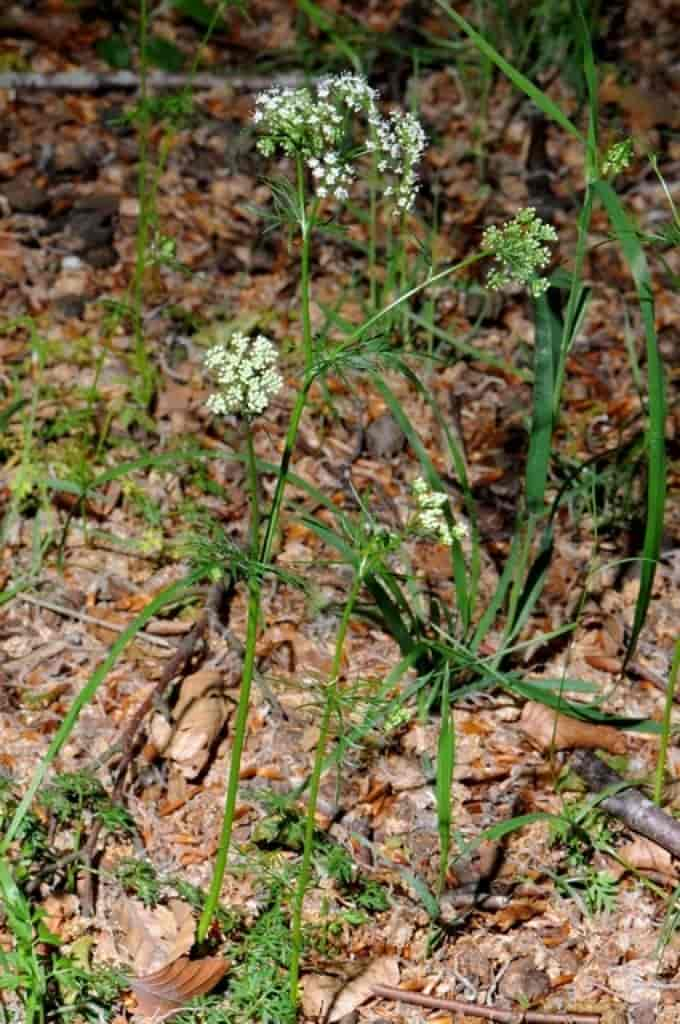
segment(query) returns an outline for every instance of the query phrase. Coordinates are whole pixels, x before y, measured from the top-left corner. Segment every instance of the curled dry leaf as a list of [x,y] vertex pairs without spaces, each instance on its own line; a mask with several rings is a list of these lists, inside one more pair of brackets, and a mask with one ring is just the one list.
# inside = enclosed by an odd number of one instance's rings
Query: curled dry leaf
[[383,955],[372,962],[356,977],[343,988],[335,1000],[328,1018],[329,1024],[339,1021],[352,1012],[373,996],[373,989],[375,985],[397,986],[399,982],[399,970],[397,958]]
[[670,877],[677,877],[677,872],[670,853],[651,840],[643,837],[638,837],[617,851],[622,859],[633,867],[641,871],[651,871]]
[[229,962],[219,957],[207,957],[193,961],[185,957],[181,957],[157,972],[132,979],[131,988],[137,1000],[136,1015],[146,1021],[155,1021],[166,1020],[181,1009],[194,997],[208,993],[214,988],[228,970]]
[[593,724],[576,720],[556,712],[540,703],[530,701],[524,706],[520,720],[520,726],[527,739],[541,751],[575,748],[602,749],[614,754],[623,754],[626,750],[625,740],[619,731],[610,726]]
[[195,778],[205,767],[213,743],[221,731],[227,716],[227,703],[224,693],[222,673],[214,670],[202,670],[187,677],[182,684],[178,701],[173,710],[171,723],[160,714],[155,715],[151,724],[151,739],[158,752],[175,763],[186,779]]

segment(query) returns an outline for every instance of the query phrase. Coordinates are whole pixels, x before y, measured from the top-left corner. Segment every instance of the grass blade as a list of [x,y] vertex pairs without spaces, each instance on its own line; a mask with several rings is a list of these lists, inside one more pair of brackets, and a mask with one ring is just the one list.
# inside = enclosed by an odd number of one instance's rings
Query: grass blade
[[478,50],[494,63],[512,82],[519,89],[527,95],[546,116],[553,120],[572,136],[583,142],[583,135],[571,121],[549,97],[511,64],[505,58],[457,12],[444,0],[435,0],[438,5],[474,43]]
[[640,585],[630,637],[623,663],[624,670],[633,655],[648,612],[662,541],[666,492],[666,456],[664,435],[666,408],[663,367],[656,334],[652,282],[645,254],[634,226],[630,221],[617,195],[606,181],[598,181],[592,186],[603,203],[635,282],[646,342],[648,399],[647,450],[648,481],[647,490],[647,515],[641,563]]
[[554,367],[553,363],[554,343],[554,323],[549,306],[548,297],[544,294],[535,301],[535,330],[533,408],[526,471],[526,498],[529,515],[533,517],[540,516],[544,510],[544,497],[547,484],[552,442]]

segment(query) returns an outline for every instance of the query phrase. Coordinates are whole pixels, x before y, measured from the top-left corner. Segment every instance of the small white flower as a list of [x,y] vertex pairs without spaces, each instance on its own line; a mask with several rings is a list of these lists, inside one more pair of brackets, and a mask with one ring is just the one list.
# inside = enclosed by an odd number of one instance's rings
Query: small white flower
[[248,416],[259,415],[265,411],[271,398],[283,387],[283,380],[277,368],[278,354],[272,342],[263,335],[257,335],[254,341],[240,331],[226,337],[223,330],[218,330],[219,339],[205,355],[205,364],[215,378],[219,390],[210,396],[206,403],[207,409],[215,415],[240,414]]
[[449,545],[455,540],[460,541],[467,536],[467,527],[462,523],[457,523],[450,527],[443,509],[449,503],[445,493],[433,491],[423,478],[419,477],[414,480],[412,487],[417,509],[413,524],[415,531],[424,534],[434,534],[441,543]]
[[378,172],[391,176],[395,182],[385,194],[393,196],[397,214],[410,210],[417,192],[416,167],[425,145],[425,135],[416,117],[409,113],[395,112],[385,119],[377,106],[378,94],[361,75],[346,73],[326,76],[315,85],[315,93],[309,88],[272,89],[256,96],[254,120],[262,132],[257,147],[268,158],[279,148],[288,156],[301,156],[314,177],[317,197],[323,198],[331,194],[337,199],[347,198],[354,174],[346,159],[346,122],[348,112],[360,116],[369,129],[364,151],[376,153]]

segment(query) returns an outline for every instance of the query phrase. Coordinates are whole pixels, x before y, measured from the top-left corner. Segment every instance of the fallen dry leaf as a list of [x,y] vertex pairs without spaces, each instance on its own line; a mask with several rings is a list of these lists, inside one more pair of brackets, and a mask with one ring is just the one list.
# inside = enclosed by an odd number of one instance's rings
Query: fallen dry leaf
[[626,752],[625,739],[618,730],[610,726],[582,722],[556,712],[540,703],[530,701],[524,706],[520,720],[520,726],[527,739],[541,751],[575,748],[602,749],[614,754],[621,754]]
[[600,86],[599,97],[601,103],[616,103],[628,116],[634,133],[643,133],[660,123],[674,125],[678,123],[679,112],[667,97],[660,96],[658,92],[652,93],[637,85],[618,83],[615,77],[611,75],[604,78]]
[[388,956],[378,958],[371,963],[356,977],[347,984],[340,992],[334,1003],[328,1019],[331,1024],[338,1021],[355,1010],[373,996],[373,987],[377,985],[397,986],[399,982],[399,970],[397,958]]
[[195,778],[204,768],[210,753],[212,745],[222,729],[227,717],[227,702],[224,694],[222,673],[214,670],[202,670],[187,677],[182,684],[177,704],[173,710],[171,723],[160,714],[154,716],[151,726],[151,739],[156,749],[165,757],[175,763],[186,779]]
[[179,900],[170,900],[168,906],[146,907],[138,900],[124,898],[117,910],[117,924],[120,930],[118,941],[119,949],[131,962],[136,973],[143,974],[164,968],[188,952],[194,941],[195,923],[191,906]]
[[642,871],[653,871],[671,877],[676,877],[677,873],[671,854],[653,841],[643,837],[638,837],[618,850],[618,852],[622,859],[635,868]]
[[325,1020],[342,983],[341,979],[326,974],[310,974],[303,977],[301,984],[302,992],[302,1009],[305,1018]]
[[185,957],[181,957],[155,973],[135,978],[131,983],[131,988],[137,1000],[136,1015],[148,1021],[166,1020],[181,1009],[195,996],[206,994],[214,988],[229,968],[229,962],[219,957],[207,957],[193,961]]

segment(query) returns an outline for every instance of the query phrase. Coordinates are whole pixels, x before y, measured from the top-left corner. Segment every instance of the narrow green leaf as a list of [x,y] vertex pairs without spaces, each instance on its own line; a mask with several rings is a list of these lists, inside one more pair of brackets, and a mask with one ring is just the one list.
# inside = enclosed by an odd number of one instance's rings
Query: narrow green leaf
[[666,492],[666,475],[665,426],[666,404],[663,366],[656,334],[652,282],[645,254],[634,226],[629,219],[617,195],[606,181],[597,181],[593,187],[605,208],[635,282],[646,342],[648,402],[648,420],[646,433],[648,477],[647,492],[647,516],[640,571],[640,585],[631,633],[624,660],[624,670],[634,654],[651,600],[653,584],[660,553],[663,532]]
[[535,300],[535,326],[533,404],[526,472],[526,498],[529,515],[536,517],[542,515],[552,446],[554,366],[553,362],[554,344],[553,322],[547,297],[545,293]]

